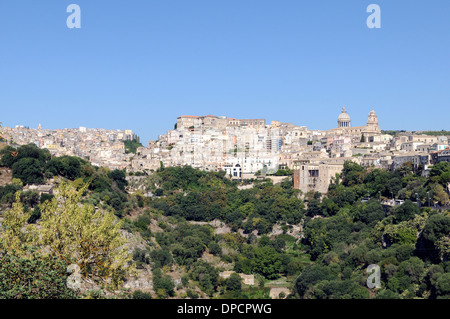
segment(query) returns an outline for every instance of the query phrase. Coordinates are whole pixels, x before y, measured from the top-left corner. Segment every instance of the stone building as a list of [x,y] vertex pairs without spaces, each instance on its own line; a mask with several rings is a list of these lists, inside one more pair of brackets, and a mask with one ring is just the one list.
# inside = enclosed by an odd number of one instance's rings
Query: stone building
[[426,153],[408,152],[410,153],[403,153],[399,154],[393,158],[393,162],[391,166],[391,170],[396,170],[400,168],[404,163],[409,162],[412,164],[414,170],[418,170],[421,166],[423,169],[427,169],[431,159],[430,155]]
[[355,127],[351,126],[351,120],[350,116],[347,112],[345,106],[344,106],[341,113],[338,117],[338,127],[334,129],[328,130],[328,135],[346,135],[359,137],[363,136],[367,139],[372,136],[381,134],[377,116],[375,111],[373,110],[369,112],[368,119],[365,126],[359,126]]
[[314,192],[319,192],[323,194],[328,193],[328,188],[332,180],[336,175],[341,173],[344,166],[345,161],[351,160],[356,162],[356,158],[345,158],[334,158],[324,159],[316,161],[312,160],[304,160],[302,164],[297,164],[298,169],[294,170],[294,189],[300,189],[303,193]]
[[450,162],[450,146],[449,148],[439,151],[431,153],[430,155],[432,164],[436,164],[442,162]]
[[202,121],[199,116],[185,115],[184,115],[177,118],[177,129],[187,129],[200,126],[202,123]]

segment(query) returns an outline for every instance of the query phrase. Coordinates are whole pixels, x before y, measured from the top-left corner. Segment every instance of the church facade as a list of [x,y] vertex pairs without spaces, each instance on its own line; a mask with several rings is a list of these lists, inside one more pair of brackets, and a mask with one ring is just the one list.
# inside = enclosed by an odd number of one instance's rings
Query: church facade
[[351,117],[347,112],[345,106],[344,106],[341,113],[338,117],[337,124],[337,128],[332,129],[327,131],[327,135],[345,135],[354,137],[359,136],[359,137],[363,136],[366,138],[372,136],[381,134],[381,130],[379,126],[378,119],[375,111],[373,110],[369,112],[368,118],[367,122],[365,126],[357,126],[355,127],[351,125]]

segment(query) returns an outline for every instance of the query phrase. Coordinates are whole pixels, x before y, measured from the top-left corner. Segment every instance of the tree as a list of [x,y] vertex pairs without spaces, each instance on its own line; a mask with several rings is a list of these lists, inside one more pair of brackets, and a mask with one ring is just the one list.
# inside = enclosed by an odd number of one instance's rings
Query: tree
[[262,247],[255,248],[255,256],[252,262],[252,269],[253,271],[262,275],[269,279],[274,279],[278,278],[279,274],[282,270],[282,261],[278,252],[274,248],[267,246]]
[[74,180],[82,176],[82,164],[87,166],[87,162],[79,158],[71,156],[64,156],[60,157],[57,157],[47,162],[45,168],[47,176],[52,176],[59,175],[69,179],[73,181]]
[[397,221],[400,222],[409,220],[413,219],[415,215],[420,213],[420,210],[416,204],[409,200],[406,200],[404,203],[399,206],[395,208],[394,215]]
[[312,199],[310,200],[309,200],[307,208],[306,213],[307,216],[312,217],[316,215],[318,215],[322,213],[322,211],[320,208],[320,201],[316,199]]
[[415,283],[419,283],[423,276],[425,275],[424,270],[424,264],[422,260],[417,257],[412,257],[408,260],[406,260],[401,263],[398,268],[398,274],[404,274],[408,276],[411,280],[411,281]]
[[438,277],[435,283],[435,287],[437,298],[449,299],[450,295],[450,273],[446,273],[439,277]]
[[394,178],[390,178],[386,183],[386,186],[384,194],[386,196],[396,196],[400,190],[401,190],[403,185],[402,181],[400,177],[392,177]]
[[358,164],[351,161],[346,161],[344,164],[344,169],[343,167],[342,174],[343,178],[342,183],[345,186],[352,186],[361,183],[362,179],[362,173],[364,170],[364,168]]
[[448,204],[449,200],[449,195],[445,192],[444,187],[440,184],[436,184],[432,189],[433,196],[433,200],[436,202],[439,202],[440,205],[444,205]]
[[163,273],[161,269],[158,268],[153,270],[153,287],[157,294],[160,298],[166,298],[169,296],[174,296],[175,292],[174,291],[175,285],[173,280],[170,276]]
[[206,293],[211,296],[217,288],[219,271],[210,264],[202,260],[199,260],[192,265],[190,275],[193,280],[198,281],[201,289]]
[[228,277],[225,281],[225,286],[228,291],[240,291],[242,288],[242,278],[236,273],[232,273],[229,278]]
[[438,213],[430,216],[427,221],[424,227],[418,242],[417,248],[418,254],[431,259],[436,262],[439,262],[445,259],[449,254],[449,250],[448,239],[450,231],[450,216]]
[[26,213],[20,199],[20,192],[16,192],[15,197],[15,201],[12,206],[12,208],[4,213],[4,218],[1,224],[4,232],[0,232],[0,239],[3,240],[4,247],[9,250],[15,250],[17,254],[25,253],[26,246],[31,246],[37,240],[38,236],[34,227],[26,223],[31,218],[31,213]]
[[327,280],[334,279],[334,278],[328,274],[327,268],[317,265],[308,266],[307,267],[296,280],[295,283],[294,288],[300,298],[303,298],[308,289],[313,286],[317,283],[323,280]]
[[158,188],[157,188],[154,193],[154,195],[159,197],[162,196],[164,191],[162,190],[164,189]]
[[202,240],[198,237],[191,236],[187,236],[179,243],[175,245],[172,251],[176,262],[181,265],[186,265],[191,264],[199,258],[205,250],[205,246]]
[[113,214],[96,210],[91,204],[80,204],[81,196],[87,190],[87,185],[78,190],[68,183],[64,183],[59,186],[56,197],[43,203],[41,207],[41,224],[40,235],[43,246],[48,247],[52,255],[57,256],[68,264],[77,264],[80,268],[80,273],[84,276],[103,281],[110,287],[117,287],[122,281],[123,272],[131,269],[128,264],[132,256],[124,246],[126,240],[119,231],[122,223],[117,221]]
[[51,156],[49,151],[40,149],[34,144],[29,144],[21,146],[17,149],[10,146],[5,147],[0,151],[1,159],[0,164],[7,167],[12,168],[15,163],[22,159],[28,159],[32,158],[38,161],[40,166],[42,166],[49,160]]
[[382,206],[378,201],[374,200],[369,200],[364,207],[364,213],[361,219],[363,222],[369,225],[373,225],[377,222],[381,220],[385,217],[385,214]]
[[161,268],[167,265],[171,265],[173,262],[173,258],[170,252],[167,248],[157,250],[153,250],[150,254],[151,259],[155,268]]
[[108,174],[108,177],[112,179],[120,190],[124,191],[126,186],[128,186],[128,182],[126,179],[125,173],[124,171],[115,169]]
[[431,181],[440,183],[445,187],[446,187],[448,182],[450,182],[450,163],[446,162],[440,162],[440,163],[433,165],[430,170],[430,179]]
[[385,193],[386,183],[389,180],[390,176],[389,172],[385,170],[381,169],[373,169],[364,179],[364,184],[370,196],[377,196],[381,194]]
[[42,184],[44,181],[43,168],[42,163],[38,160],[34,158],[22,158],[16,162],[12,165],[13,177],[21,180],[25,184]]

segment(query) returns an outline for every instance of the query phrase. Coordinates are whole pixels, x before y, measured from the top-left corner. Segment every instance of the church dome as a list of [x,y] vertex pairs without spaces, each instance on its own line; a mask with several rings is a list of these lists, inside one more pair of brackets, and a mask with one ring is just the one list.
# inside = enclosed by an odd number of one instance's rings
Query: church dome
[[338,128],[343,128],[343,127],[347,128],[351,126],[351,120],[349,115],[346,111],[345,105],[342,109],[342,113],[338,116]]
[[338,116],[338,121],[341,120],[345,120],[349,121],[350,120],[350,116],[349,115],[346,111],[345,105],[342,109],[342,113]]

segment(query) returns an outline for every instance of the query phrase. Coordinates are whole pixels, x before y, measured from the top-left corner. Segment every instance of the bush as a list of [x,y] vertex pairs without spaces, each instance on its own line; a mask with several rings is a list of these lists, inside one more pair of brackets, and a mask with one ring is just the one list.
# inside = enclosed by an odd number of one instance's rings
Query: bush
[[152,299],[152,297],[150,293],[142,292],[141,290],[137,290],[133,292],[132,299]]
[[67,265],[56,257],[39,255],[35,250],[28,248],[26,257],[13,250],[6,250],[0,244],[0,299],[72,299],[77,297],[77,292],[67,287]]
[[162,298],[166,298],[169,296],[173,296],[175,295],[174,288],[175,290],[175,285],[173,279],[168,275],[164,274],[161,270],[162,269],[154,269],[153,272],[153,287],[154,289],[157,293],[158,297]]
[[199,296],[195,291],[191,289],[187,289],[187,291],[186,292],[188,297],[192,299],[196,299],[200,297]]

